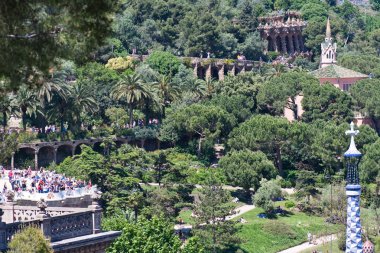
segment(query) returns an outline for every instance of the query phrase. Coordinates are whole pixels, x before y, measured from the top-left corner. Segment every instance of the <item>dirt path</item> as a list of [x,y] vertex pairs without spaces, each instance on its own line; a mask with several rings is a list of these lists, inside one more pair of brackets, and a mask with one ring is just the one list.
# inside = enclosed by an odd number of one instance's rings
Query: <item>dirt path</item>
[[310,244],[307,242],[291,248],[287,249],[283,251],[277,252],[280,253],[298,253],[308,249],[310,249],[316,246],[321,245],[324,243],[326,243],[332,240],[336,240],[337,239],[337,235],[333,234],[335,235],[330,235],[321,237],[317,239],[315,244]]
[[253,205],[244,205],[240,207],[239,207],[234,210],[236,213],[232,215],[226,217],[226,220],[230,220],[236,217],[243,215],[245,213],[250,211],[254,209],[256,207]]
[[[226,217],[226,220],[230,220],[234,218],[242,215],[245,213],[250,211],[254,209],[256,207],[253,205],[244,205],[240,207],[239,207],[234,210],[236,213],[232,215]],[[176,224],[175,226],[174,224],[174,229],[177,230],[190,230],[192,229],[192,225],[188,224]]]

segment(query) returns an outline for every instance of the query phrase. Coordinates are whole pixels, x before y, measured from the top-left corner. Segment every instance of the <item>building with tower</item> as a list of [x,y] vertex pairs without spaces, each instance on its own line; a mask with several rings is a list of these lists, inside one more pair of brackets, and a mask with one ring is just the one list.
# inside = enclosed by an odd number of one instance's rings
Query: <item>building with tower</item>
[[[342,91],[349,92],[350,87],[360,80],[368,78],[368,75],[363,74],[347,68],[342,67],[337,64],[337,45],[333,39],[331,30],[330,19],[328,19],[326,26],[326,33],[325,40],[321,44],[321,50],[320,65],[319,69],[311,72],[311,75],[315,76],[319,81],[321,85],[331,84]],[[363,124],[371,124],[371,120],[359,114],[356,114],[355,121],[359,126]],[[302,107],[302,95],[297,97],[296,102],[298,109],[298,117],[296,118],[302,117],[303,110]],[[295,120],[294,113],[289,108],[284,108],[284,116],[290,121]]]
[[334,64],[336,64],[336,60],[337,44],[333,42],[333,39],[331,35],[331,30],[330,21],[328,17],[326,28],[326,34],[324,43],[321,44],[321,53],[320,68],[321,68]]
[[310,73],[318,78],[321,84],[330,83],[336,87],[343,91],[348,91],[350,87],[358,81],[362,79],[368,78],[368,76],[364,74],[345,68],[341,66],[337,65],[337,44],[334,42],[331,31],[330,19],[328,19],[326,26],[326,31],[325,42],[321,43],[321,47],[320,68],[317,70]]

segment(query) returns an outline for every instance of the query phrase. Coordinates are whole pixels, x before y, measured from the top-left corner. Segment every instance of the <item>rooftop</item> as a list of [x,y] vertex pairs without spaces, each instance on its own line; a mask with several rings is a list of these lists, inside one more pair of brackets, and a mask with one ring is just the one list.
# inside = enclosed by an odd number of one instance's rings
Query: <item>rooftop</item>
[[365,78],[369,76],[364,74],[336,65],[337,64],[332,64],[330,65],[311,72],[311,74],[315,76],[317,78]]

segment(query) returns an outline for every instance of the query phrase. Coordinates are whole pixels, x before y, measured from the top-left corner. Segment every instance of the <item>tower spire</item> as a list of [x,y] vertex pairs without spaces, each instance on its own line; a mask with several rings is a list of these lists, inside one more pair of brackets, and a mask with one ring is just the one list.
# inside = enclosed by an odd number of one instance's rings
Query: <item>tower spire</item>
[[326,38],[331,38],[331,31],[330,20],[328,16],[328,18],[326,28]]

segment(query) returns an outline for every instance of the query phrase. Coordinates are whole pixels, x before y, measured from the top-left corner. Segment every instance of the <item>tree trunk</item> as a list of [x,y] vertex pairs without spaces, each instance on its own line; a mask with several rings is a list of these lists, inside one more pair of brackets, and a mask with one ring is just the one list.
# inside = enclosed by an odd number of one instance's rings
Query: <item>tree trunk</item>
[[138,207],[136,206],[134,206],[133,210],[134,208],[134,212],[135,220],[137,223],[138,215]]
[[277,167],[279,171],[280,176],[283,176],[284,172],[283,174],[283,167],[281,153],[281,148],[278,146],[276,146],[276,161]]
[[6,112],[3,112],[3,122],[2,122],[4,131],[5,133],[5,129],[7,125],[7,116]]
[[198,147],[197,152],[199,158],[201,154],[202,140],[202,136],[199,137]]
[[23,130],[25,133],[26,129],[26,109],[22,109],[22,118]]
[[129,106],[129,111],[130,125],[131,129],[133,126],[133,107],[132,102]]

